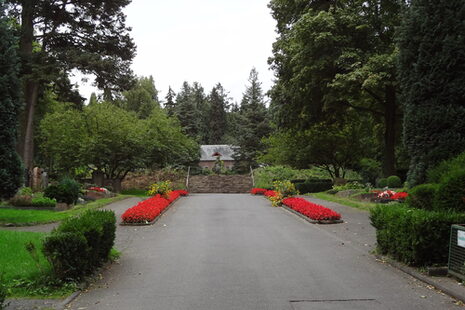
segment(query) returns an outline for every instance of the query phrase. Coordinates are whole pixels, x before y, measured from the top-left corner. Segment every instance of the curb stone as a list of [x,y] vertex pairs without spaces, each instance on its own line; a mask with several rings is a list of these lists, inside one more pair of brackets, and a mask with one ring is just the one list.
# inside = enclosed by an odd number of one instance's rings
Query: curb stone
[[[437,281],[426,276],[420,273],[413,268],[405,265],[392,259],[378,254],[373,254],[377,259],[383,262],[387,263],[391,266],[413,277],[414,278],[432,286],[442,292],[461,302],[465,303],[465,296],[464,294],[447,287]],[[463,290],[463,286],[461,289]]]

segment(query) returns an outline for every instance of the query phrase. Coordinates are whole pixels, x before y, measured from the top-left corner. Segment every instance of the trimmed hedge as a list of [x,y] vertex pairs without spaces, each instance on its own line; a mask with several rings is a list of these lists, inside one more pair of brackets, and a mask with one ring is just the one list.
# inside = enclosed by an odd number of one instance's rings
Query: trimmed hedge
[[53,230],[51,234],[44,242],[44,253],[52,265],[56,276],[63,280],[72,280],[79,279],[91,273],[104,262],[108,260],[109,255],[114,243],[116,227],[116,218],[113,211],[101,210],[90,210],[77,217],[71,218],[64,221],[57,228]]
[[[310,193],[314,193],[326,191],[330,189],[332,189],[333,183],[334,182],[330,179],[308,179],[303,182],[296,182],[294,183],[296,188],[301,194]],[[295,181],[299,181],[301,180],[297,180]]]
[[438,189],[439,185],[437,184],[424,184],[414,187],[409,190],[409,194],[405,202],[411,207],[419,209],[429,210],[431,211],[435,209],[434,202],[434,198]]
[[389,254],[394,258],[405,263],[418,266],[437,264],[446,264],[448,260],[448,256],[450,232],[450,227],[452,224],[465,223],[465,214],[460,213],[429,211],[418,209],[414,209],[398,204],[400,205],[380,205],[370,211],[370,217],[372,224],[376,229],[378,248],[381,254]]
[[444,177],[437,190],[434,201],[435,208],[438,210],[453,210],[459,212],[465,212],[465,169],[450,172],[450,174],[446,177]]
[[394,176],[389,176],[387,179],[387,186],[390,188],[398,188],[402,187],[402,183],[401,179],[397,176],[393,175]]

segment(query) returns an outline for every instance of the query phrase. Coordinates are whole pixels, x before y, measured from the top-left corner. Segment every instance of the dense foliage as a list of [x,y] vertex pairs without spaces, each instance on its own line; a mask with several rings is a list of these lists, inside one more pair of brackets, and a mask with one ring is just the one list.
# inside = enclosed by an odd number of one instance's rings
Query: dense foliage
[[19,61],[15,47],[17,45],[17,41],[13,34],[13,30],[5,15],[3,2],[0,2],[0,106],[0,198],[9,198],[13,196],[21,185],[22,181],[23,171],[22,164],[15,148],[18,122],[18,115],[20,107],[20,81],[18,77],[19,71]]
[[465,44],[465,25],[463,21],[465,17],[465,2],[460,0],[440,0],[436,1],[422,0],[413,0],[409,9],[406,13],[400,32],[399,44],[400,44],[399,70],[402,92],[402,99],[405,110],[404,133],[405,141],[411,160],[408,181],[412,186],[426,181],[426,171],[440,162],[465,150],[465,90],[463,86],[465,82],[465,54],[463,48]]

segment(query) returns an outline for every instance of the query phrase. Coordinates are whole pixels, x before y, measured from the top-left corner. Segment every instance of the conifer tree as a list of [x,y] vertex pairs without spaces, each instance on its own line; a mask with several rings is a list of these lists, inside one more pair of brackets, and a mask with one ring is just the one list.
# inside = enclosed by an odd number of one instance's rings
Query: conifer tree
[[176,95],[176,103],[175,114],[179,120],[183,129],[184,133],[186,134],[198,142],[200,139],[200,116],[195,103],[193,99],[193,90],[187,81],[185,81],[180,92]]
[[219,144],[224,143],[224,137],[227,131],[227,116],[226,112],[229,107],[229,100],[227,94],[222,85],[219,82],[212,90],[208,98],[210,106],[209,121],[209,144]]
[[258,79],[258,73],[254,67],[249,74],[249,83],[243,95],[240,109],[241,121],[238,138],[240,148],[236,157],[242,170],[248,169],[249,166],[256,167],[257,165],[256,159],[260,152],[264,150],[265,146],[262,142],[262,138],[266,137],[271,131],[261,84]]
[[169,88],[169,89],[167,94],[165,98],[166,102],[164,104],[164,108],[169,116],[171,116],[175,115],[175,109],[176,105],[175,101],[176,95],[174,91],[172,89],[170,85]]
[[402,101],[405,109],[404,128],[404,141],[411,158],[408,180],[410,186],[425,182],[426,170],[436,165],[441,161],[453,156],[465,150],[465,55],[464,51],[465,41],[465,2],[461,0],[413,0],[404,20],[400,33],[400,55],[399,68],[402,90]]
[[23,178],[23,170],[21,161],[15,149],[18,120],[18,114],[20,106],[20,94],[19,92],[21,85],[18,78],[19,68],[19,62],[16,52],[15,47],[17,43],[16,39],[13,35],[13,31],[9,25],[6,17],[4,7],[2,2],[0,2],[0,70],[1,74],[0,79],[0,173],[0,198],[8,198],[14,195],[22,183]]

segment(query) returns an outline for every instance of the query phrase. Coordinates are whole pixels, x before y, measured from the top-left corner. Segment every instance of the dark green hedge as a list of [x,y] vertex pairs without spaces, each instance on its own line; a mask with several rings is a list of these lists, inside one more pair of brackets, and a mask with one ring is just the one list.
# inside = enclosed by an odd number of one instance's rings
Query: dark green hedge
[[434,210],[435,205],[434,204],[434,199],[436,195],[437,190],[439,186],[438,184],[421,184],[409,190],[409,194],[405,202],[411,207],[419,209],[430,210],[430,211]]
[[401,205],[381,205],[371,210],[370,218],[376,230],[378,249],[381,254],[387,254],[398,260],[408,264],[420,266],[435,264],[446,264],[448,260],[448,255],[450,232],[450,227],[452,224],[465,223],[465,214],[460,213],[429,211],[411,208]]
[[108,259],[112,247],[114,243],[116,227],[116,219],[113,211],[97,210],[90,210],[77,217],[71,218],[64,221],[52,233],[44,242],[44,253],[51,263],[54,269],[55,275],[59,278],[65,280],[81,279],[82,277],[91,273],[104,262]]
[[301,180],[293,180],[297,190],[302,194],[309,193],[313,193],[322,192],[331,189],[333,185],[333,181],[330,179],[308,179],[303,181]]

